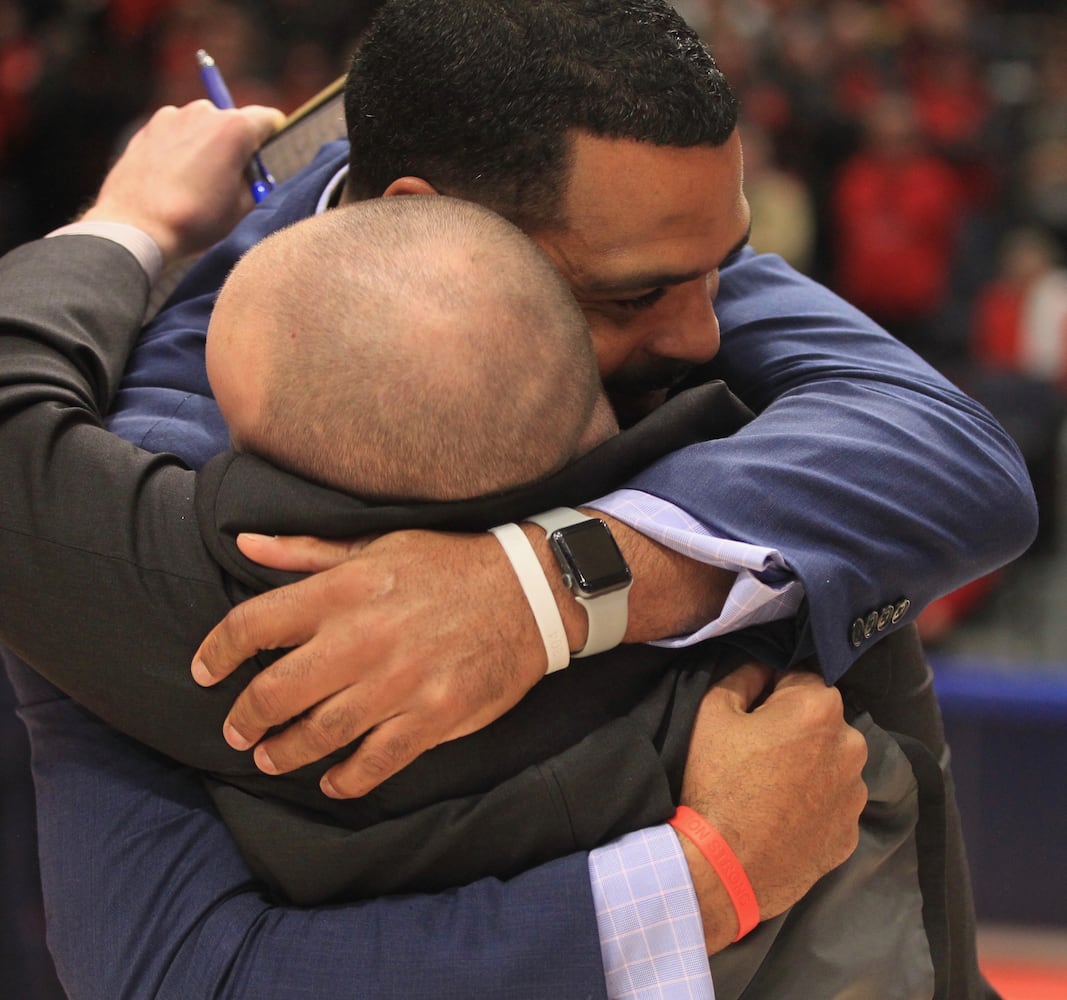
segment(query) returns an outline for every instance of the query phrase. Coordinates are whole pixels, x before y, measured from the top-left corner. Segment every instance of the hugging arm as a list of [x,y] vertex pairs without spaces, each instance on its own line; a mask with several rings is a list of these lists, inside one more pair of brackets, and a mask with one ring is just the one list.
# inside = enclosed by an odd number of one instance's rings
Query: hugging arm
[[[1019,555],[1036,531],[1036,506],[1021,454],[991,415],[855,309],[775,258],[746,251],[723,271],[717,305],[722,331],[722,354],[700,377],[723,376],[759,416],[731,437],[694,445],[657,462],[628,485],[637,496],[658,498],[691,515],[712,535],[765,546],[779,552],[807,597],[798,614],[742,635],[751,654],[784,667],[814,652],[827,680],[835,680],[876,640],[914,619],[929,601]],[[298,766],[391,718],[391,726],[331,778],[340,794],[359,794],[483,712],[485,703],[465,699],[476,687],[464,679],[490,661],[506,664],[517,697],[544,672],[544,652],[510,568],[487,540],[442,539],[431,548],[397,534],[386,545],[330,567],[295,591],[282,590],[240,606],[211,632],[199,655],[209,675],[220,678],[261,647],[296,646],[242,695],[229,719],[247,743],[330,695],[329,725],[294,729],[266,744],[281,769]],[[689,633],[716,617],[730,595],[730,573],[692,561],[686,537],[672,550],[647,538],[639,531],[620,529],[615,534],[634,571],[628,643]],[[377,665],[405,683],[405,701],[383,699],[366,685],[357,647],[343,637],[357,634],[386,652]],[[554,588],[574,650],[584,643],[583,613],[562,586],[542,533],[529,534]],[[421,684],[421,665],[429,658],[454,679],[431,698]],[[447,645],[425,629],[434,607],[449,607]],[[384,579],[386,565],[399,568],[372,607],[359,603],[371,580]],[[313,659],[323,684],[310,697],[301,680]],[[458,583],[460,568],[480,567]],[[610,499],[604,510],[624,517]],[[263,559],[273,543],[257,543]]]
[[803,584],[806,602],[795,628],[780,630],[763,650],[783,665],[814,649],[826,679],[835,681],[877,638],[912,620],[931,600],[1017,557],[1032,542],[1036,529],[1036,505],[1020,450],[987,411],[839,297],[792,270],[778,257],[746,251],[723,271],[716,306],[722,333],[721,351],[702,376],[722,377],[758,417],[731,437],[697,445],[663,459],[635,478],[629,486],[667,500],[693,515],[714,534],[774,547]]

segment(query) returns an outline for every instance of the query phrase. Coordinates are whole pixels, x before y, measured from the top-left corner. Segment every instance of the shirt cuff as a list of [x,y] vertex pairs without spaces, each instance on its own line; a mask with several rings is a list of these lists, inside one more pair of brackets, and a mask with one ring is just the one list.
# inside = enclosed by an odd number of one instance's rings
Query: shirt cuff
[[670,647],[686,646],[748,627],[791,617],[796,614],[804,598],[803,586],[776,549],[717,537],[691,515],[669,502],[641,491],[622,489],[582,506],[594,508],[628,525],[647,537],[696,560],[735,572],[737,576],[719,616],[693,633],[661,640],[651,644]]
[[81,221],[66,225],[47,234],[45,238],[66,235],[88,235],[107,239],[121,246],[133,255],[147,275],[150,285],[154,285],[162,272],[163,260],[161,251],[153,239],[145,232],[129,224],[103,221]]
[[589,867],[608,996],[614,1000],[714,1000],[714,990],[706,952],[699,906],[681,845],[669,825],[634,832],[589,853]]

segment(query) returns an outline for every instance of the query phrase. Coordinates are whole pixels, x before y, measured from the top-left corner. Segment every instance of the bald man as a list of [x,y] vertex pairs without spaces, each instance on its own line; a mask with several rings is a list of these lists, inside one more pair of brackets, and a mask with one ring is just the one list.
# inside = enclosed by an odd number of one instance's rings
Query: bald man
[[586,322],[569,290],[537,247],[495,213],[447,197],[437,206],[428,199],[375,200],[297,224],[248,251],[227,281],[213,313],[207,355],[209,377],[236,448],[256,454],[308,479],[370,499],[465,499],[523,485],[546,477],[618,429],[600,384]]

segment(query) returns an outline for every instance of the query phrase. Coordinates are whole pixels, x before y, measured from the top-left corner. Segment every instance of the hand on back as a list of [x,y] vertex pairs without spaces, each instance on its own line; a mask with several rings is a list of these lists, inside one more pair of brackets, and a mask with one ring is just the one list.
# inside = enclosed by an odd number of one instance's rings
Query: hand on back
[[[819,878],[848,859],[858,843],[859,818],[868,798],[862,775],[867,753],[864,737],[845,722],[840,693],[813,673],[790,673],[773,678],[771,670],[747,663],[705,695],[692,735],[681,799],[718,829],[740,860],[755,891],[762,919],[776,916],[801,898]],[[733,910],[715,873],[684,838],[683,842],[701,905],[709,953],[729,944],[738,930]],[[774,683],[764,702],[758,699]]]

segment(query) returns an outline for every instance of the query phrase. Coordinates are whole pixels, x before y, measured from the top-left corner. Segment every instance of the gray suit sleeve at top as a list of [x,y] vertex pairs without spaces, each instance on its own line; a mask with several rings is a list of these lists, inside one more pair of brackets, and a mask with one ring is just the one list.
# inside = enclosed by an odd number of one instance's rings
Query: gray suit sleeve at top
[[[148,700],[153,676],[178,650],[191,657],[188,628],[209,629],[229,608],[220,573],[200,540],[194,510],[194,475],[172,457],[150,455],[117,440],[100,426],[100,416],[109,403],[144,306],[147,283],[134,259],[120,247],[92,237],[58,237],[19,248],[0,261],[0,434],[0,482],[5,483],[0,534],[4,572],[0,625],[4,642],[29,662],[50,663],[79,650],[85,664],[104,659],[144,665],[125,674],[133,700]],[[90,704],[106,699],[116,679],[103,670],[72,669],[70,694]],[[151,722],[131,721],[136,739],[151,736]],[[130,624],[151,622],[151,641]],[[34,627],[44,612],[48,608],[48,627]],[[224,699],[218,699],[216,718],[224,718]],[[182,623],[166,612],[182,608]]]

